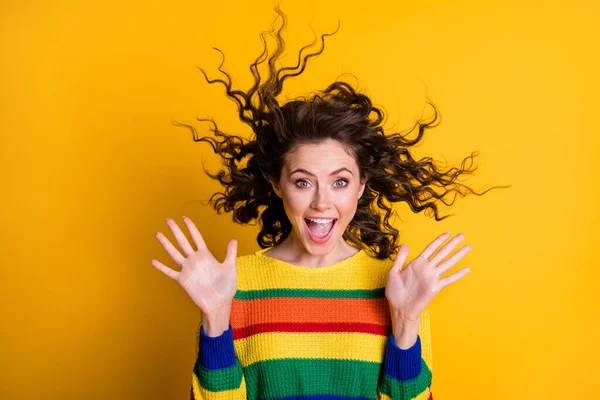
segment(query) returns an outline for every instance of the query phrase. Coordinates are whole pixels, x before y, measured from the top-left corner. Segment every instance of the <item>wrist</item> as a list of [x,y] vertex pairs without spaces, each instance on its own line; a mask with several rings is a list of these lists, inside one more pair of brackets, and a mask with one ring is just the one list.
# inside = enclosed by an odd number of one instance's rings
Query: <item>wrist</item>
[[391,315],[392,313],[392,332],[396,346],[402,349],[408,349],[416,343],[420,324],[420,317],[413,319],[409,319],[405,318],[400,314],[392,310]]
[[219,336],[223,334],[229,327],[230,313],[230,307],[227,307],[217,311],[213,311],[208,314],[202,313],[201,318],[202,327],[206,335],[213,337]]
[[420,322],[420,314],[416,315],[409,316],[397,309],[390,307],[390,313],[392,321],[400,325],[411,326],[418,325]]

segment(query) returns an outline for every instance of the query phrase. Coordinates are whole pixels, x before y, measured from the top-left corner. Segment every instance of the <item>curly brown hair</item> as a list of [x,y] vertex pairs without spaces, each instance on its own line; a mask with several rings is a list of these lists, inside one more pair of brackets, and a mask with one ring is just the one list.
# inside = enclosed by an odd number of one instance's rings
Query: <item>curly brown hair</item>
[[[369,97],[358,92],[348,83],[336,80],[324,90],[279,105],[277,98],[282,92],[284,80],[303,73],[309,59],[322,53],[325,46],[325,37],[336,33],[340,26],[332,33],[320,35],[321,50],[306,54],[304,52],[317,43],[317,39],[300,50],[296,66],[276,68],[275,64],[286,48],[281,33],[286,24],[286,17],[277,6],[276,11],[282,19],[281,27],[261,33],[263,51],[250,67],[255,83],[246,92],[232,88],[231,78],[222,68],[225,58],[223,52],[215,47],[223,57],[218,70],[225,75],[224,79],[209,79],[205,71],[200,68],[208,84],[219,83],[225,87],[226,95],[237,103],[240,120],[251,127],[254,136],[249,139],[221,132],[213,119],[197,119],[211,123],[214,136],[199,137],[194,127],[188,124],[172,121],[175,125],[185,127],[192,131],[194,142],[208,142],[226,167],[215,174],[205,171],[212,178],[218,180],[225,189],[212,195],[209,200],[217,212],[233,212],[233,221],[246,224],[257,220],[261,227],[256,240],[261,248],[278,245],[291,233],[292,225],[286,215],[282,200],[272,190],[272,182],[278,182],[286,154],[301,144],[322,142],[330,138],[341,142],[356,159],[362,180],[366,182],[365,190],[357,205],[356,213],[343,235],[345,241],[370,252],[378,259],[393,258],[398,250],[397,240],[400,232],[390,224],[390,218],[394,213],[392,204],[405,201],[414,213],[431,210],[436,221],[448,218],[438,216],[437,200],[449,206],[443,199],[454,191],[464,197],[461,186],[477,196],[488,192],[478,193],[456,181],[463,174],[470,174],[477,169],[464,168],[466,162],[479,152],[474,152],[462,162],[461,167],[443,170],[430,156],[416,161],[407,148],[420,142],[426,129],[437,126],[439,111],[431,101],[426,101],[435,111],[432,119],[418,121],[408,133],[385,134],[383,126],[384,112],[373,105]],[[277,47],[269,57],[265,35],[271,35],[276,39]],[[264,81],[258,71],[258,66],[267,61],[270,75]],[[418,135],[413,140],[406,137],[418,127]],[[445,188],[442,193],[435,192],[434,186]]]

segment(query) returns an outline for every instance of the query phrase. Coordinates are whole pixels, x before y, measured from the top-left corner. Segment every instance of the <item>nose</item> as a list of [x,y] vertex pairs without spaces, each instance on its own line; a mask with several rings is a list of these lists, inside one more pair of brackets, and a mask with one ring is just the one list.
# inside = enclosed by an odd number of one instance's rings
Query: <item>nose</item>
[[318,210],[328,210],[331,206],[331,201],[329,191],[325,188],[321,187],[316,190],[312,203],[311,201],[311,208]]

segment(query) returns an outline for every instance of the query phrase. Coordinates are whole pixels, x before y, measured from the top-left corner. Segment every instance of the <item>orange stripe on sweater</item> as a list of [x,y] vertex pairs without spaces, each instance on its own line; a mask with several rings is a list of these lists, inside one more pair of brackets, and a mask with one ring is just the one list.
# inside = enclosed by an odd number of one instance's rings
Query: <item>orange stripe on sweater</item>
[[237,329],[254,324],[267,323],[294,322],[357,322],[369,324],[389,325],[390,316],[388,302],[385,297],[374,299],[365,299],[359,298],[355,299],[341,298],[337,299],[325,298],[279,297],[273,298],[246,300],[233,300],[230,320],[232,327]]

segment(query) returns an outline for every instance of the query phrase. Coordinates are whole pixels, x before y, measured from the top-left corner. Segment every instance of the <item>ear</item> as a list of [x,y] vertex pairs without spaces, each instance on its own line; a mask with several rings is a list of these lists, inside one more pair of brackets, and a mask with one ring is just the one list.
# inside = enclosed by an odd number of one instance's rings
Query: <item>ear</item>
[[276,182],[272,180],[269,180],[270,184],[271,183],[273,190],[278,197],[282,198],[282,194],[280,184],[279,186],[279,182]]
[[365,188],[366,184],[366,180],[362,182],[360,186],[358,198],[359,199],[361,198]]

